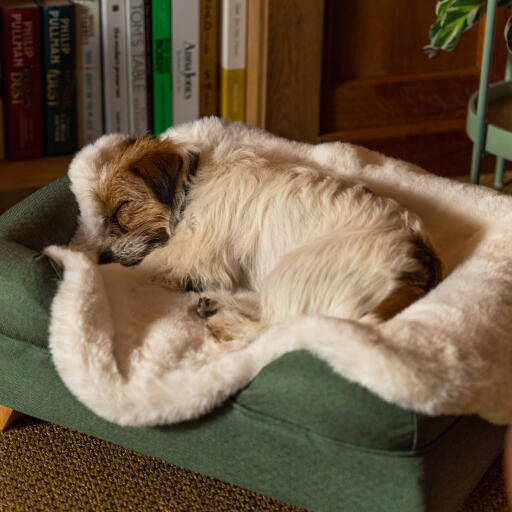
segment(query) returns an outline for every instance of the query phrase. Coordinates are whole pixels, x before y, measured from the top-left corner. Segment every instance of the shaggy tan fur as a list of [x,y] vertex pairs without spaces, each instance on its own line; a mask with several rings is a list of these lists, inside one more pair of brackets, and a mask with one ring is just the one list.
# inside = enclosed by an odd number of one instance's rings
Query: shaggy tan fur
[[[160,283],[179,289],[192,285],[204,292],[197,309],[218,339],[252,338],[262,330],[291,317],[310,314],[377,321],[389,318],[422,296],[441,279],[441,266],[419,218],[403,208],[394,200],[377,195],[364,186],[332,176],[321,168],[285,160],[274,154],[257,153],[247,144],[227,150],[221,145],[190,148],[178,141],[145,137],[133,142],[107,136],[96,143],[114,147],[114,156],[103,163],[97,180],[88,183],[103,219],[99,235],[103,261],[117,261],[126,265],[138,263]],[[192,168],[194,151],[200,151],[198,173]]]

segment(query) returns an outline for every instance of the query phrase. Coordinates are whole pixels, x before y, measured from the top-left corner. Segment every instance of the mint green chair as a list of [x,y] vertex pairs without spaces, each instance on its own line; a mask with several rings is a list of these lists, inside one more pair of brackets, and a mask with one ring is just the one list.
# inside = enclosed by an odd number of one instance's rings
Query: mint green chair
[[488,122],[486,118],[488,101],[504,97],[512,97],[512,53],[508,55],[504,81],[489,85],[489,77],[493,48],[493,40],[497,0],[487,0],[486,22],[479,91],[470,98],[468,108],[466,129],[469,136],[474,142],[470,177],[471,183],[478,184],[481,160],[487,154],[497,155],[494,186],[500,190],[503,186],[504,160],[512,160],[512,132],[504,128]]

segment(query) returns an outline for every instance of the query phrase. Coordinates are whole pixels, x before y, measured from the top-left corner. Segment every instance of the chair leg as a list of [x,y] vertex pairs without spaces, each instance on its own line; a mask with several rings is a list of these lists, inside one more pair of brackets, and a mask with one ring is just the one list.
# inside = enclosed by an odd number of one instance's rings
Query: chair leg
[[23,414],[19,412],[7,407],[0,405],[0,432],[5,431],[8,427],[10,425]]
[[504,160],[503,158],[498,156],[496,159],[494,187],[499,190],[501,190],[502,189],[504,185],[503,181],[504,173]]
[[495,21],[495,13],[497,5],[497,0],[488,0],[487,5],[484,44],[480,77],[477,107],[477,134],[474,142],[473,149],[470,179],[471,184],[478,184],[481,159],[485,153],[486,125],[486,116],[490,65],[493,49],[493,40]]

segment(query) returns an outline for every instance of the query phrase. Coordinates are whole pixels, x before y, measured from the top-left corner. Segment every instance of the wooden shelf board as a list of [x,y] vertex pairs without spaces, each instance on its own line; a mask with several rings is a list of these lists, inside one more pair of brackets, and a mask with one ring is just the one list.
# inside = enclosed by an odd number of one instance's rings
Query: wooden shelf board
[[73,155],[55,157],[46,157],[39,159],[14,161],[8,160],[0,160],[0,193],[10,191],[33,189],[37,189],[66,174]]

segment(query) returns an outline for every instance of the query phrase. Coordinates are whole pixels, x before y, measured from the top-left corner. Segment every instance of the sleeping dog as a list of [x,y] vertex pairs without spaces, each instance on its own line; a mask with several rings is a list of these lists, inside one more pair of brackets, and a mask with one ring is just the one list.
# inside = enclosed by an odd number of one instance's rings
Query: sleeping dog
[[201,292],[196,310],[219,340],[251,339],[264,329],[288,318],[308,314],[333,316],[372,322],[386,320],[428,292],[441,279],[441,266],[420,219],[391,199],[377,195],[362,184],[340,178],[301,154],[302,145],[285,142],[292,151],[280,151],[278,139],[264,132],[209,117],[169,131],[157,138],[149,136],[134,139],[120,135],[107,135],[80,151],[71,164],[69,174],[80,208],[82,222],[98,251],[100,263],[118,262],[124,265],[139,265],[154,281],[177,290],[195,290]]

